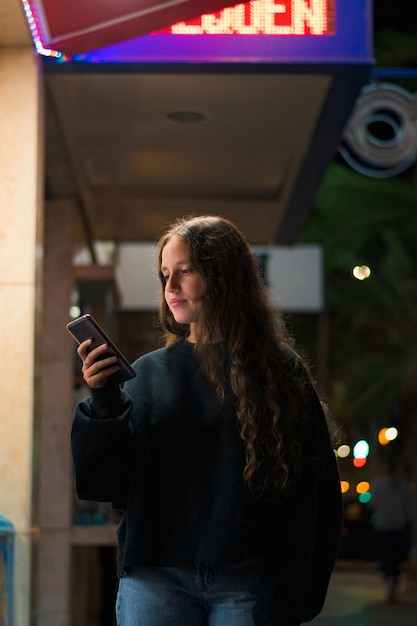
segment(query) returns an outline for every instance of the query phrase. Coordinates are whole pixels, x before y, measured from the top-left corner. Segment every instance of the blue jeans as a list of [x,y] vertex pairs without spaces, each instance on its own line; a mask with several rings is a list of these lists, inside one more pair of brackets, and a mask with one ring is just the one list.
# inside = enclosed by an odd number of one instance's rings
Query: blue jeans
[[217,567],[206,565],[179,567],[150,567],[144,566],[136,567],[120,579],[116,603],[117,626],[254,626],[252,612],[258,596],[259,584],[256,563],[242,565],[230,565]]

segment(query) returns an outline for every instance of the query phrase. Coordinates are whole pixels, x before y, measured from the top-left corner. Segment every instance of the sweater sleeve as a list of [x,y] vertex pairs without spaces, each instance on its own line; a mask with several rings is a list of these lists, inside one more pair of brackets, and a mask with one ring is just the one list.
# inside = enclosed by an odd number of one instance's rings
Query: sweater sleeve
[[255,608],[254,617],[257,626],[295,626],[311,620],[320,613],[324,603],[339,544],[342,525],[342,502],[338,469],[326,422],[319,400],[313,390],[312,395],[310,422],[308,435],[309,443],[316,450],[308,450],[301,481],[295,486],[286,507],[287,522],[282,531],[285,536],[277,536],[271,551],[271,559],[266,563],[262,576],[262,594]]
[[75,471],[76,490],[78,498],[95,501],[111,502],[115,509],[125,510],[131,442],[130,416],[132,408],[132,399],[118,387],[99,390],[92,390],[92,396],[80,402],[75,410],[71,434],[71,442]]

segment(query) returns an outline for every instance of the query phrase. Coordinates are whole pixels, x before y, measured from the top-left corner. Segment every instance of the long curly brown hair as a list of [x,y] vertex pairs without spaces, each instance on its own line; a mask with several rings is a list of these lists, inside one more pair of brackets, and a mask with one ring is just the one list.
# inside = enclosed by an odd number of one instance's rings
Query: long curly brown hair
[[160,310],[160,319],[167,345],[188,334],[189,326],[177,323],[167,305],[164,296],[165,280],[160,270],[162,250],[172,237],[180,237],[189,247],[190,259],[194,267],[204,277],[206,289],[196,331],[195,354],[208,378],[218,391],[223,402],[233,406],[237,414],[246,451],[246,463],[243,476],[245,484],[255,496],[286,493],[301,474],[301,460],[300,421],[305,418],[306,410],[305,390],[309,380],[307,369],[293,347],[293,342],[282,323],[277,307],[271,300],[255,258],[244,236],[233,223],[221,217],[208,216],[178,219],[159,240],[159,275],[162,291]]

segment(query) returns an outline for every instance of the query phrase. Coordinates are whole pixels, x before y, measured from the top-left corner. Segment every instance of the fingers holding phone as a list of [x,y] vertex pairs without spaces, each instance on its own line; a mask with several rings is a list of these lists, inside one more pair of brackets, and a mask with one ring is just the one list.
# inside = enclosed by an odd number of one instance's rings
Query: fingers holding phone
[[[109,381],[113,384],[119,384],[134,377],[136,374],[133,368],[126,358],[90,314],[86,314],[66,324],[67,329],[79,345],[77,352],[83,362],[82,374],[87,384],[93,388],[104,387]],[[111,377],[111,381],[107,380]]]
[[82,375],[87,385],[91,388],[101,388],[107,386],[109,377],[120,370],[120,366],[116,355],[108,355],[108,348],[107,344],[102,344],[91,350],[92,339],[88,339],[79,345],[77,352],[83,362],[82,369]]

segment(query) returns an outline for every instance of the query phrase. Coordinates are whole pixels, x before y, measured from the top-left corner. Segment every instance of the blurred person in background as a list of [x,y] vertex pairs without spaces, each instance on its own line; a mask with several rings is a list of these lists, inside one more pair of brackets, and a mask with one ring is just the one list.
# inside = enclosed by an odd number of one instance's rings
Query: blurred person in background
[[386,586],[386,598],[388,603],[394,603],[398,601],[398,588],[400,576],[410,553],[417,523],[417,510],[415,500],[415,496],[407,479],[399,469],[394,458],[390,457],[383,464],[383,472],[373,480],[371,506],[373,510],[373,516],[372,520],[376,538],[377,555]]

